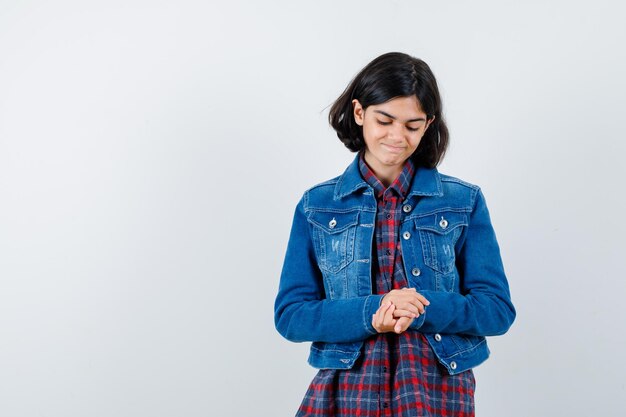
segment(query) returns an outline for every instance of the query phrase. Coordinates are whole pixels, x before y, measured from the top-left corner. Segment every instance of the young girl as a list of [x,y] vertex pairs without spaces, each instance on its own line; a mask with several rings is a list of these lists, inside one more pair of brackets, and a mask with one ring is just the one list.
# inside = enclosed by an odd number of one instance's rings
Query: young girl
[[448,134],[436,80],[426,62],[402,53],[387,53],[373,60],[354,79],[332,107],[328,119],[347,148],[358,154],[342,175],[308,189],[297,205],[275,305],[275,325],[280,334],[293,342],[312,341],[309,364],[320,369],[307,390],[297,416],[474,416],[474,381],[472,368],[486,360],[489,354],[485,336],[505,334],[515,317],[498,245],[483,194],[478,186],[438,172],[436,168],[447,150]]

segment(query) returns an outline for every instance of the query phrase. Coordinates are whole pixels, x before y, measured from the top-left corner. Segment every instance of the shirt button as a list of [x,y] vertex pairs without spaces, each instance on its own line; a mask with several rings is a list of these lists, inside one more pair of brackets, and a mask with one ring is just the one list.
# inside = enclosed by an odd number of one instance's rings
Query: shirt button
[[393,216],[389,213],[387,213],[385,217],[388,219],[391,219],[392,217]]
[[417,276],[416,277],[421,275],[421,271],[420,269],[416,267],[417,268],[413,268],[411,272],[413,276]]
[[388,249],[385,251],[386,255],[391,255],[391,250]]
[[388,408],[388,406],[389,406],[387,402],[386,402],[384,403],[383,404],[383,408]]
[[434,337],[437,342],[440,342],[442,339],[441,335],[437,333]]
[[450,367],[453,371],[454,370],[457,368],[457,363],[453,361],[453,362],[450,363]]
[[406,240],[410,239],[411,235],[411,233],[407,231],[405,232],[404,232],[402,236]]
[[409,213],[412,209],[412,206],[409,204],[407,204],[403,206],[403,210],[405,213]]
[[383,367],[383,372],[387,372],[388,368],[387,367]]

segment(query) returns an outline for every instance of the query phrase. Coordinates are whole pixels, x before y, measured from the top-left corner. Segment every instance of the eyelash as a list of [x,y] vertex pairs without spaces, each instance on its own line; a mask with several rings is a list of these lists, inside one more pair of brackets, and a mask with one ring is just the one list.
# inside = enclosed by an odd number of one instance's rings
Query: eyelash
[[[377,120],[378,124],[386,126],[391,124],[391,122],[384,122]],[[419,126],[418,128],[412,128],[407,126],[407,129],[412,132],[415,132],[419,130]]]

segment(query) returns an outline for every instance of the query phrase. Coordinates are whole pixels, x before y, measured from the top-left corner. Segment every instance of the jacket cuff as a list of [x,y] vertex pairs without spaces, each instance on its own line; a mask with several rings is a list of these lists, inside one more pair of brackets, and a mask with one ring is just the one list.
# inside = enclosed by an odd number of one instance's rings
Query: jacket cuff
[[412,330],[418,330],[421,328],[425,321],[425,317],[427,312],[427,309],[425,309],[424,313],[415,319],[413,321],[409,327]]
[[363,312],[363,323],[366,329],[369,333],[373,335],[378,334],[376,330],[372,325],[372,317],[376,312],[380,306],[382,299],[385,295],[370,295],[366,297]]

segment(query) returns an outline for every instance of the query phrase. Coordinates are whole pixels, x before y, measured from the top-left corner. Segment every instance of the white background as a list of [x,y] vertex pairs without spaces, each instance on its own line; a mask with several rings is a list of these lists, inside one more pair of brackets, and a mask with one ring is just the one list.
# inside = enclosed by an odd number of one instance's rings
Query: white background
[[293,344],[281,338],[273,326],[273,304],[295,203],[307,187],[341,173],[352,157],[327,125],[328,107],[361,68],[384,51],[402,51],[426,60],[438,78],[451,133],[450,152],[439,170],[482,186],[501,247],[519,318],[506,336],[489,339],[493,357],[477,369],[477,416],[621,416],[625,394],[625,257],[624,128],[626,59],[624,9],[617,1],[269,1],[1,1],[0,6],[0,416],[293,416],[315,371],[306,364],[308,344]]

